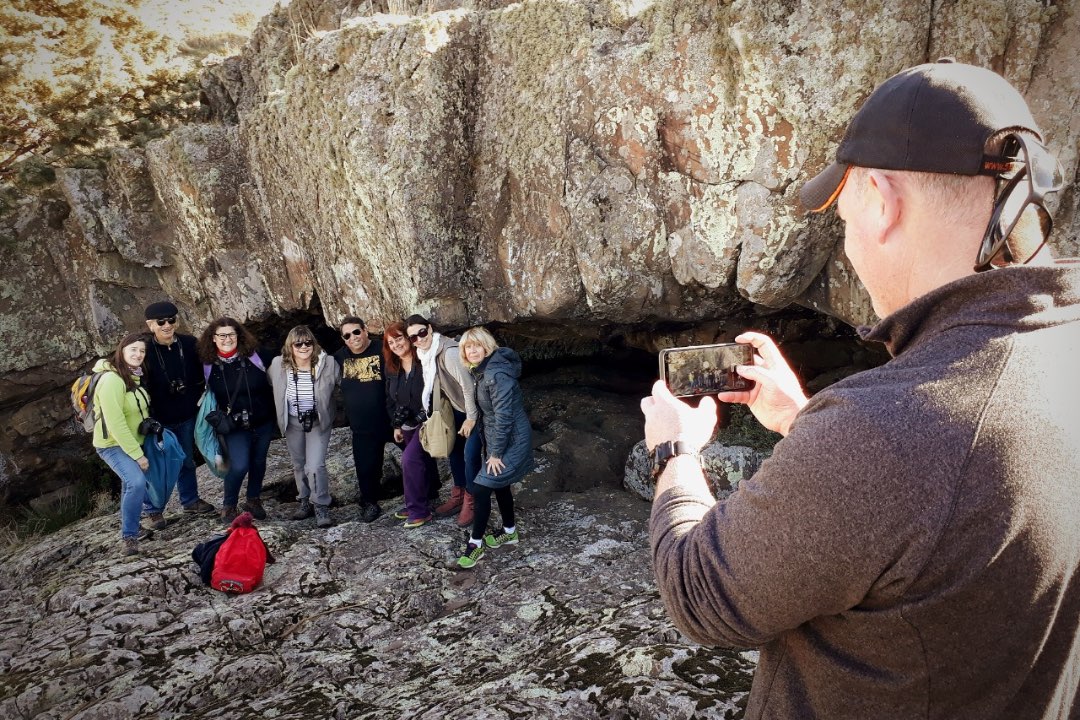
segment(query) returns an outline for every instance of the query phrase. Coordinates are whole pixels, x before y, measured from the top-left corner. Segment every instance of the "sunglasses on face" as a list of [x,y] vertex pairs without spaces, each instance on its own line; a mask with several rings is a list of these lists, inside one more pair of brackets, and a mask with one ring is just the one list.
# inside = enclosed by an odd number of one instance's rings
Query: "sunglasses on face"
[[156,324],[160,327],[167,325],[175,325],[177,321],[177,317],[173,316],[173,317],[162,318],[156,319]]
[[293,348],[298,348],[313,347],[314,343],[312,340],[301,340],[293,343]]
[[348,341],[352,337],[359,337],[364,331],[363,327],[349,332],[342,333],[343,340]]
[[[974,270],[980,272],[1013,263],[1026,264],[1041,250],[1053,228],[1052,218],[1043,203],[1046,194],[1060,190],[1063,184],[1061,166],[1044,145],[1036,139],[1015,133],[1006,139],[1003,154],[1017,169],[1001,177],[998,184],[1003,183],[995,201],[992,215],[979,249]],[[1025,217],[1037,221],[1041,235],[1040,241],[1022,246],[1019,238],[1009,243],[1010,235]]]
[[428,337],[430,330],[426,327],[421,329],[415,334],[409,334],[408,337],[410,341],[415,342],[419,339]]

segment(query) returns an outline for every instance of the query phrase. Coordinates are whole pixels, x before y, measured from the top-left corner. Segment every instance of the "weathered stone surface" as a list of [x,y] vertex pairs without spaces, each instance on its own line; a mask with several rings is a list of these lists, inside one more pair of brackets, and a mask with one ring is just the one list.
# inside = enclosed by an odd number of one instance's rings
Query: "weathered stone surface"
[[[109,350],[123,330],[140,328],[142,306],[168,294],[194,326],[225,312],[244,319],[312,308],[316,295],[330,323],[354,311],[378,328],[392,318],[418,310],[451,327],[491,321],[582,325],[602,337],[605,327],[670,321],[709,324],[799,302],[853,324],[874,319],[869,302],[844,256],[835,216],[805,217],[796,208],[797,187],[831,158],[849,116],[875,85],[905,66],[947,55],[998,69],[1024,93],[1071,182],[1080,162],[1079,4],[996,0],[949,3],[738,1],[633,3],[586,0],[352,2],[345,0],[295,0],[264,19],[244,52],[207,71],[202,90],[216,124],[183,128],[142,152],[119,151],[103,171],[65,170],[52,193],[0,227],[0,339],[8,350],[0,364],[0,488],[49,463],[38,449],[64,435],[62,427],[22,434],[63,414],[65,382],[76,368]],[[1072,181],[1057,198],[1054,244],[1060,254],[1080,253],[1080,203]],[[31,398],[40,401],[31,423],[16,410]]]
[[[560,490],[559,470],[549,461],[515,492],[521,544],[489,552],[473,572],[451,570],[464,536],[448,518],[408,532],[387,514],[370,525],[359,522],[356,504],[331,510],[339,525],[327,530],[285,519],[296,505],[267,500],[269,519],[258,525],[277,559],[254,594],[227,596],[200,585],[191,547],[221,529],[214,518],[183,516],[174,503],[165,511],[171,525],[143,544],[141,557],[120,558],[116,514],[87,520],[31,545],[0,551],[0,716],[52,718],[179,717],[405,717],[725,718],[737,716],[754,668],[754,654],[702,649],[684,640],[666,618],[649,567],[646,525],[648,506],[617,489]],[[353,485],[347,429],[334,431],[329,468],[336,498],[350,497]],[[274,442],[267,480],[273,484],[292,481],[283,442]],[[220,502],[220,484],[201,469],[203,497]],[[392,512],[400,499],[383,504]]]

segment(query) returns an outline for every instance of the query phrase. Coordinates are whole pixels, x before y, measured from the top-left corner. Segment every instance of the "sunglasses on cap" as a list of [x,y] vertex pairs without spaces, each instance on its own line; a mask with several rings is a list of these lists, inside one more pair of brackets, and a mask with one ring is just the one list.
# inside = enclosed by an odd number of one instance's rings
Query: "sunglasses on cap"
[[[1015,263],[1024,264],[1030,261],[1044,246],[1053,228],[1052,218],[1043,203],[1046,195],[1061,189],[1063,182],[1061,165],[1043,144],[1034,138],[1020,134],[1011,134],[1005,140],[1002,156],[1009,164],[1011,169],[999,177],[1000,191],[996,197],[991,218],[980,245],[974,270],[979,272]],[[1015,238],[1010,242],[1010,235],[1025,216],[1038,223],[1041,235],[1037,242],[1020,243],[1027,238]]]
[[417,333],[408,335],[409,341],[415,342],[419,339],[428,337],[430,330],[426,327],[421,329]]
[[358,337],[364,332],[364,328],[359,328],[361,329],[356,329],[350,332],[344,332],[341,336],[343,340],[348,341],[352,337]]
[[309,340],[301,340],[293,342],[293,348],[313,347],[315,341]]
[[160,327],[162,327],[167,324],[170,325],[175,325],[177,321],[177,316],[172,316],[174,317],[159,318],[155,320],[156,324]]

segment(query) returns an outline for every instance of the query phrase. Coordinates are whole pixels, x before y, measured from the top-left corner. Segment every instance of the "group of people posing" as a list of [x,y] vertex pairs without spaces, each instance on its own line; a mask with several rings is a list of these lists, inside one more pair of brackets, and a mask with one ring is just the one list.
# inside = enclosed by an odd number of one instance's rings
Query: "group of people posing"
[[[350,426],[361,520],[369,524],[382,515],[379,499],[386,442],[400,446],[405,504],[395,515],[409,529],[421,527],[437,516],[456,516],[459,527],[472,527],[469,541],[457,565],[471,569],[487,549],[518,543],[511,487],[533,469],[531,430],[520,387],[521,359],[515,351],[500,346],[484,327],[470,328],[457,340],[439,333],[427,319],[417,314],[387,326],[379,343],[371,338],[363,320],[350,315],[338,325],[344,346],[332,355],[323,350],[308,326],[292,327],[277,357],[261,353],[257,339],[241,322],[226,316],[212,321],[199,338],[178,332],[179,310],[172,302],[162,300],[145,308],[147,331],[125,335],[110,360],[100,360],[93,369],[101,375],[94,391],[94,447],[121,480],[121,531],[124,554],[133,555],[152,529],[165,529],[167,521],[146,490],[150,462],[143,445],[154,427],[173,436],[184,457],[175,483],[184,513],[218,513],[226,525],[245,510],[258,520],[268,517],[261,498],[269,445],[278,432],[284,438],[291,458],[299,500],[291,520],[314,518],[318,527],[333,526],[326,456],[340,396]],[[455,436],[446,454],[454,483],[448,498],[439,505],[440,477],[436,460],[424,447],[422,432],[440,398],[449,400]],[[200,498],[195,470],[196,444],[224,485],[221,510]],[[487,533],[493,494],[502,515],[502,531]],[[448,427],[451,418],[434,413]]]

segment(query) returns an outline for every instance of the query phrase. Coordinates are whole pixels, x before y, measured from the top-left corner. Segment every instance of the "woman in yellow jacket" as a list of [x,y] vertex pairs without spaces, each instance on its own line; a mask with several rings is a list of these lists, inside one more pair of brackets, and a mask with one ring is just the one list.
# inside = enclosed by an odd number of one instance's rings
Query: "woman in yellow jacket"
[[140,431],[140,426],[149,416],[149,395],[141,386],[142,366],[146,351],[146,343],[144,334],[129,334],[122,339],[111,360],[100,359],[92,370],[105,373],[98,380],[94,394],[94,407],[95,421],[93,443],[97,453],[121,479],[121,530],[124,556],[138,554],[139,525],[146,488],[146,471],[150,465],[141,447],[145,436]]

